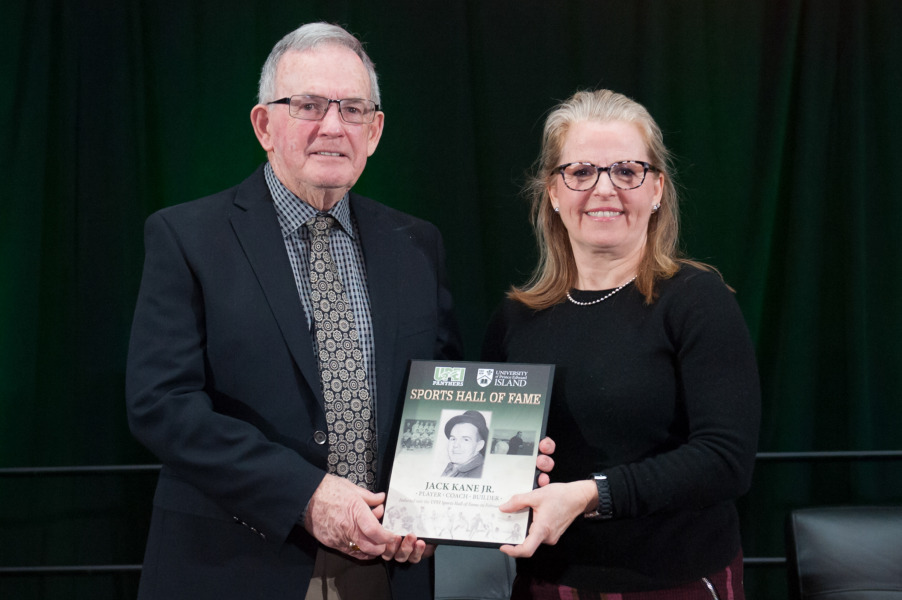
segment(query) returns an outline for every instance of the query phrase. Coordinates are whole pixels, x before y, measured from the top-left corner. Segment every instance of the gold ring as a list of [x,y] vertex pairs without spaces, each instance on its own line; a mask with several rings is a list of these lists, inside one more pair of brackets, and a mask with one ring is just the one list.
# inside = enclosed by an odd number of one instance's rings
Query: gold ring
[[352,552],[360,552],[360,548],[356,543],[350,542],[349,543],[349,551]]

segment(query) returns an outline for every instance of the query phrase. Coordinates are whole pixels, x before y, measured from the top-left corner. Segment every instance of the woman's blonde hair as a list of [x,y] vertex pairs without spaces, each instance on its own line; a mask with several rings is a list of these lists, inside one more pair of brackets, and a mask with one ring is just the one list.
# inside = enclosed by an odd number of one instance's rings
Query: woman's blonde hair
[[548,190],[558,173],[555,169],[560,163],[563,147],[568,131],[574,123],[590,121],[602,122],[621,121],[636,124],[643,138],[651,164],[657,167],[663,180],[663,193],[659,208],[649,219],[646,244],[637,274],[636,286],[650,305],[656,298],[655,282],[670,277],[678,271],[681,263],[690,262],[702,268],[710,267],[679,258],[677,249],[679,224],[678,198],[672,175],[672,156],[663,143],[663,136],[660,129],[645,107],[625,96],[608,90],[578,92],[552,110],[545,123],[542,140],[542,149],[524,191],[532,204],[532,219],[540,254],[539,263],[530,280],[522,287],[513,287],[507,296],[537,310],[547,308],[564,300],[567,292],[577,283],[577,269],[566,228],[553,209]]

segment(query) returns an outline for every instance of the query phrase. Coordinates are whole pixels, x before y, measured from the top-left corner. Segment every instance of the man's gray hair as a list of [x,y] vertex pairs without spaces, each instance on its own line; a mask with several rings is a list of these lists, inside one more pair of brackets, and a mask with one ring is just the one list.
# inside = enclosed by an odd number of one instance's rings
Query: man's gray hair
[[370,81],[370,99],[377,104],[381,104],[377,74],[373,63],[364,50],[360,40],[339,26],[321,22],[306,24],[286,35],[275,45],[264,64],[261,74],[258,93],[258,103],[263,104],[275,100],[277,66],[284,54],[290,51],[305,52],[321,46],[330,45],[342,46],[351,50],[361,59],[368,73]]

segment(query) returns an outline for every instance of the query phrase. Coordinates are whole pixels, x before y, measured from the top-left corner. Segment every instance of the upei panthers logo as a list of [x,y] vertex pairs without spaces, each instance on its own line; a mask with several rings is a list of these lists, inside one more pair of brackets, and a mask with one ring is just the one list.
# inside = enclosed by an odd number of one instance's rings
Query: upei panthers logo
[[485,387],[491,384],[493,379],[494,369],[478,369],[477,376],[477,382],[481,387]]
[[457,367],[436,367],[434,371],[434,383],[441,383],[462,385],[465,377],[465,368]]

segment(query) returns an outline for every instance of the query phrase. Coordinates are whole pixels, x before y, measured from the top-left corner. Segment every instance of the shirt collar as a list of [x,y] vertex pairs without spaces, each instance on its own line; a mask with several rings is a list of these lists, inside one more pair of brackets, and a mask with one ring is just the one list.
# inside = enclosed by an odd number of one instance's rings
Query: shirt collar
[[483,465],[484,459],[483,454],[477,453],[470,459],[464,463],[459,465],[458,467],[461,472],[469,472]]
[[[269,162],[267,162],[264,168],[265,179],[272,195],[283,237],[288,237],[319,213],[315,208],[305,202],[286,187],[275,174]],[[347,235],[354,239],[355,235],[351,220],[349,192],[327,212],[334,217]]]

